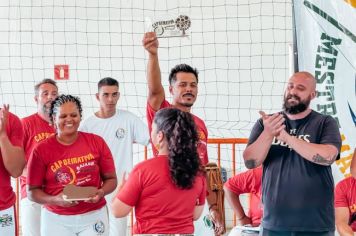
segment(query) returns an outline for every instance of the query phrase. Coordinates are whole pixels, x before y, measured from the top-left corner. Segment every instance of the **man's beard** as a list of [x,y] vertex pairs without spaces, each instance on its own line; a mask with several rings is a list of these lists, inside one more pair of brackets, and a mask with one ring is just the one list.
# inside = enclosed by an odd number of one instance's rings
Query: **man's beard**
[[[311,99],[309,98],[305,100],[302,100],[298,97],[293,95],[289,95],[284,98],[284,100],[283,109],[286,113],[294,115],[294,114],[298,114],[304,111],[309,107]],[[290,98],[294,98],[295,100],[299,101],[299,103],[294,105],[289,104],[288,101]]]
[[50,107],[45,106],[48,104],[44,104],[43,106],[42,104],[42,110],[43,114],[48,115],[49,115],[50,111]]
[[[189,108],[192,107],[195,101],[191,102],[190,103],[188,102],[180,102],[180,105],[184,106]],[[188,95],[191,95],[194,99],[195,97],[193,94],[189,93],[188,93],[182,96],[184,97]]]
[[181,103],[179,104],[186,107],[190,107],[189,108],[193,106],[193,103]]

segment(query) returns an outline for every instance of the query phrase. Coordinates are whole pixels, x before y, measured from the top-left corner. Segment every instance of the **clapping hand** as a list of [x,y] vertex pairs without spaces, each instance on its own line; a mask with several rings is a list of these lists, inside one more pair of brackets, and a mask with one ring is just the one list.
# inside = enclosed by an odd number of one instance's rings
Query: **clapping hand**
[[9,107],[10,106],[5,104],[4,103],[3,108],[0,109],[0,137],[4,136],[5,134],[6,136],[6,126],[8,119]]
[[284,123],[285,119],[282,114],[278,113],[275,113],[271,115],[267,115],[264,111],[259,111],[259,115],[260,114],[263,121],[264,129],[264,131],[268,133],[270,136],[275,137],[279,136],[282,131],[286,132],[285,131],[285,127],[286,127]]

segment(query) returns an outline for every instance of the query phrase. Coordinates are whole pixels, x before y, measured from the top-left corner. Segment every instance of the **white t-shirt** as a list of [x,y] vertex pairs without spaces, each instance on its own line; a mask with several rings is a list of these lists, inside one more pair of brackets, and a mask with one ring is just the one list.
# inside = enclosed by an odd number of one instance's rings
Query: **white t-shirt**
[[149,142],[149,134],[147,126],[139,117],[130,112],[118,109],[114,116],[105,119],[97,117],[95,114],[89,117],[81,123],[79,130],[90,133],[96,134],[102,137],[108,145],[114,158],[116,173],[119,180],[122,176],[123,172],[129,173],[133,167],[133,142],[147,146]]

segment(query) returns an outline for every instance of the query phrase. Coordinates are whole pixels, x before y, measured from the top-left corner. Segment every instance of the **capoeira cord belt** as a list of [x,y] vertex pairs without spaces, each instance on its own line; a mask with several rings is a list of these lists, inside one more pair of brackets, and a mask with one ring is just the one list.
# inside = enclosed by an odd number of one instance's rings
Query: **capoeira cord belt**
[[[220,168],[215,164],[217,163],[208,163],[205,168],[205,169],[207,173],[207,178],[209,195],[208,197],[210,200],[210,205],[209,209],[215,207],[220,215],[223,223],[225,231],[222,233],[225,233],[226,229],[225,220],[224,199],[223,181],[222,180],[221,172]],[[213,200],[211,200],[211,199],[215,199],[215,204]],[[214,196],[209,196],[212,195]]]

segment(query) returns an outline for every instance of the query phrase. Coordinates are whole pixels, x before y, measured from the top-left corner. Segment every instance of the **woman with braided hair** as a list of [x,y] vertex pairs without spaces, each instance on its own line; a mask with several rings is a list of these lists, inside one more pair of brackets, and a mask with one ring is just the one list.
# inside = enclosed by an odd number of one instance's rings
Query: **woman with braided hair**
[[157,156],[146,161],[139,163],[132,171],[127,181],[123,182],[117,196],[112,203],[112,208],[113,214],[117,217],[125,217],[134,206],[136,219],[133,232],[135,234],[193,234],[194,230],[193,221],[199,218],[202,212],[205,203],[206,187],[205,173],[202,170],[197,150],[198,137],[194,121],[190,114],[173,108],[165,108],[156,113],[153,124],[151,134],[151,142],[157,148],[158,152]]
[[[113,191],[116,187],[117,183],[114,164],[110,150],[102,138],[96,135],[78,131],[79,126],[82,115],[82,107],[79,98],[69,95],[61,95],[52,102],[50,110],[50,119],[56,130],[56,134],[39,143],[33,151],[29,159],[27,185],[29,199],[44,206],[41,216],[41,235],[62,236],[92,236],[100,235],[109,236],[108,223],[108,218],[105,197],[103,196]],[[78,189],[88,189],[90,186],[93,191],[86,200],[69,201],[64,198],[63,189],[67,186],[74,186]]]

